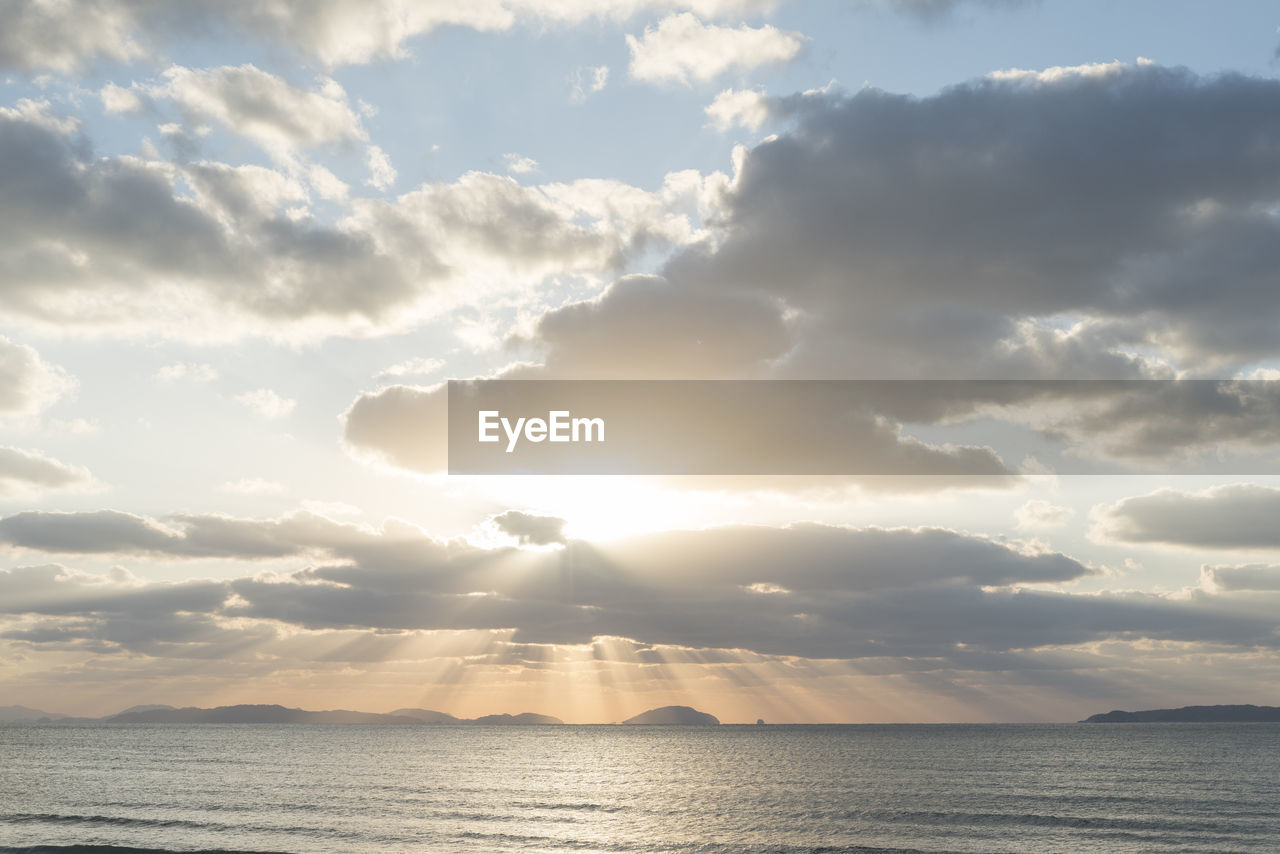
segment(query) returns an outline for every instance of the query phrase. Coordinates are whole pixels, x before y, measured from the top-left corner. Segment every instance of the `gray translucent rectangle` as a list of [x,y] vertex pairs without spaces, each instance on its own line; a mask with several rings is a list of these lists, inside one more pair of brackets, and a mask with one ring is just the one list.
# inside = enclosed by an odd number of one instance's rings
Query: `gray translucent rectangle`
[[1093,473],[1280,473],[1280,382],[1257,380],[1158,380],[668,381],[474,380],[448,383],[448,469],[450,474],[771,475],[864,475],[997,476],[1020,472]]

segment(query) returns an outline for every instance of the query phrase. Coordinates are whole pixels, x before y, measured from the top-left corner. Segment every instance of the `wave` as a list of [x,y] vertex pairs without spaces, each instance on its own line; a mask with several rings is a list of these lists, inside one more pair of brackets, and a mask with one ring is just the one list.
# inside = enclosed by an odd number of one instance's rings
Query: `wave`
[[287,854],[287,852],[254,851],[226,849],[210,849],[188,850],[144,848],[96,844],[73,844],[69,845],[40,845],[24,847],[8,847],[0,846],[0,854]]
[[1240,828],[1235,822],[1207,819],[1203,820],[1172,818],[1118,818],[1098,816],[1024,813],[933,811],[869,810],[845,813],[846,817],[889,821],[895,824],[904,823],[931,825],[969,825],[1029,827],[1056,827],[1078,829],[1100,829],[1170,833],[1250,832],[1248,828]]
[[528,802],[517,802],[510,805],[515,808],[534,810],[557,810],[596,811],[610,813],[621,811],[627,808],[621,805],[609,805],[593,803]]
[[17,824],[36,823],[109,825],[113,826],[159,828],[188,828],[204,829],[224,827],[216,824],[179,819],[159,819],[117,816],[28,813],[0,816],[0,821]]

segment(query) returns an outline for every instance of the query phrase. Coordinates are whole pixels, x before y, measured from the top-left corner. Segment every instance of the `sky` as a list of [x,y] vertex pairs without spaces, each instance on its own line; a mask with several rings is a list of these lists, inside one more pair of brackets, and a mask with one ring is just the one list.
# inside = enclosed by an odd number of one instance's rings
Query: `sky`
[[[731,722],[1062,721],[1102,711],[1213,703],[1280,704],[1280,390],[1280,17],[1273,3],[1164,0],[487,0],[483,2],[11,0],[0,2],[0,634],[0,698],[57,713],[101,716],[140,703],[207,706],[247,702],[381,711],[420,706],[463,716],[532,710],[574,722],[611,722],[663,704],[689,704]],[[904,381],[865,418],[833,428],[798,410],[769,415],[905,463],[901,475],[760,477],[448,476],[443,465],[445,380],[628,379],[1153,380],[1147,384],[960,385],[943,401]],[[983,475],[936,474],[960,457],[991,463]]]

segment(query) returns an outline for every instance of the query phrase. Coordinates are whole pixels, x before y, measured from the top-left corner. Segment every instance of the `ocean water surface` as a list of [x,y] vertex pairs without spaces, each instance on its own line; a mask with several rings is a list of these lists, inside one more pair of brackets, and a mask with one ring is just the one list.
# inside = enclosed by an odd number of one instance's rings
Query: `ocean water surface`
[[305,725],[85,725],[0,725],[0,851],[28,851],[40,846],[105,846],[172,851],[387,852],[409,851],[578,852],[1275,852],[1280,851],[1280,724],[981,725],[632,727],[612,726],[533,727]]

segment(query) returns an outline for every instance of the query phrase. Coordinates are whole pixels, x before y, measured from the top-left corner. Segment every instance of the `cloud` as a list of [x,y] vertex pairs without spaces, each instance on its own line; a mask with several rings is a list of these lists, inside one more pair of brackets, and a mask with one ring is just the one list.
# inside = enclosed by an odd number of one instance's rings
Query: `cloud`
[[26,418],[40,413],[76,386],[75,380],[60,368],[44,361],[34,349],[0,336],[0,417]]
[[185,40],[237,39],[282,46],[329,67],[405,57],[407,41],[445,26],[461,26],[483,32],[508,30],[519,22],[575,24],[597,16],[624,20],[644,11],[690,10],[707,18],[746,14],[773,6],[772,0],[631,0],[603,5],[593,0],[495,0],[483,3],[415,2],[400,0],[285,0],[268,4],[244,0],[188,0],[176,6],[148,0],[86,0],[77,3],[8,1],[3,7],[6,27],[0,34],[0,67],[71,72],[98,61],[131,61],[149,57]]
[[[869,488],[920,490],[970,488],[1005,489],[1014,482],[1014,475],[994,450],[986,446],[923,442],[909,434],[901,425],[853,396],[823,396],[823,387],[805,384],[773,388],[772,407],[759,407],[725,389],[721,408],[702,410],[696,422],[687,418],[692,396],[707,392],[675,383],[644,391],[645,404],[656,414],[654,424],[679,412],[679,428],[698,431],[698,460],[689,460],[687,446],[671,446],[671,434],[633,435],[626,447],[592,456],[600,471],[633,474],[697,471],[724,474],[794,475],[789,477],[670,478],[670,482],[704,488],[827,490],[858,485]],[[470,470],[465,457],[447,458],[447,388],[440,384],[429,388],[393,386],[362,395],[343,416],[346,442],[355,450],[408,470],[430,473],[444,471],[448,463],[462,471]],[[611,386],[592,386],[589,395],[595,413],[610,419],[619,413],[630,413],[638,391],[625,381]],[[546,391],[538,383],[508,387],[507,404],[515,411],[532,412],[544,407]],[[521,366],[502,374],[502,379],[547,379],[540,368]],[[753,421],[750,432],[740,430],[745,417]],[[719,441],[733,435],[733,442]]]
[[[1264,273],[1277,242],[1266,210],[1276,192],[1277,159],[1257,139],[1279,139],[1280,84],[1230,75],[1202,79],[1184,70],[1114,64],[992,76],[919,99],[866,89],[854,95],[819,90],[763,101],[772,114],[794,120],[794,129],[738,154],[734,177],[716,186],[717,213],[706,237],[678,252],[657,277],[626,277],[592,299],[555,308],[527,325],[515,341],[542,362],[507,372],[506,377],[717,378],[1172,378],[1183,363],[1205,372],[1275,354],[1274,337],[1257,322],[1277,309]],[[1062,383],[1053,385],[959,385],[940,398],[885,400],[887,418],[929,423],[991,416],[1031,426],[1081,458],[1184,465],[1191,456],[1226,448],[1247,455],[1276,446],[1277,396],[1266,383]],[[435,410],[427,390],[386,391],[360,399],[348,414],[348,441],[413,468],[439,457],[410,432]],[[1147,139],[1187,140],[1153,159]],[[1189,255],[1204,258],[1204,277],[1187,279]],[[716,337],[733,328],[733,342]]]
[[800,33],[782,31],[770,25],[754,28],[744,24],[736,28],[702,23],[695,15],[686,12],[665,17],[654,27],[648,27],[640,37],[625,36],[631,55],[629,74],[635,79],[653,83],[675,83],[689,85],[693,82],[706,83],[730,71],[746,71],[765,65],[786,63],[794,59],[804,45],[804,38]]
[[165,365],[158,369],[154,376],[158,381],[168,383],[183,381],[198,383],[213,382],[218,376],[218,372],[215,367],[207,363],[196,363],[180,362]]
[[396,385],[360,395],[343,415],[343,437],[348,446],[360,454],[411,471],[434,473],[447,470],[447,389],[442,383],[428,388]]
[[704,111],[708,117],[712,126],[721,131],[726,131],[736,127],[742,127],[754,131],[759,129],[770,117],[770,109],[767,97],[762,91],[726,89],[718,94],[710,105]]
[[1280,489],[1249,483],[1237,483],[1217,486],[1198,492],[1184,492],[1165,488],[1143,496],[1127,498],[1110,505],[1101,506],[1094,511],[1095,524],[1091,536],[1102,541],[1134,543],[1154,543],[1206,549],[1280,549],[1280,531],[1274,523],[1280,516]]
[[615,282],[594,299],[572,303],[541,315],[528,340],[546,348],[546,369],[557,378],[723,378],[751,373],[770,360],[784,355],[790,344],[790,335],[774,304],[758,296],[727,291],[697,291],[681,288],[678,284],[653,276],[629,276]]
[[416,555],[435,548],[437,543],[418,529],[400,522],[378,530],[362,526],[335,522],[311,512],[298,512],[278,519],[256,520],[214,515],[176,515],[163,520],[107,509],[96,511],[68,512],[25,511],[0,519],[0,540],[16,547],[57,554],[149,555],[179,558],[220,558],[248,560],[299,556],[313,551],[352,558],[360,554],[367,557],[377,551],[407,547]]
[[236,494],[271,494],[283,492],[285,487],[277,482],[255,477],[242,479],[237,481],[227,481],[221,487],[221,491]]
[[[342,86],[330,77],[317,77],[314,89],[303,89],[250,64],[201,69],[172,66],[163,73],[161,83],[133,84],[128,90],[109,82],[99,94],[107,112],[135,113],[147,110],[158,111],[161,104],[172,105],[183,121],[161,125],[164,134],[184,139],[203,134],[212,122],[261,146],[273,159],[296,173],[305,174],[310,184],[323,199],[346,201],[348,186],[319,164],[306,164],[302,153],[307,149],[322,147],[342,149],[369,142],[360,117],[371,110],[366,103],[354,108]],[[398,175],[386,152],[379,145],[367,144],[366,155],[369,177],[364,184],[384,192],[393,185]]]
[[5,613],[80,614],[97,612],[143,616],[154,610],[161,613],[178,611],[209,612],[221,606],[227,595],[225,586],[215,582],[159,583],[139,584],[118,574],[114,577],[93,575],[54,564],[0,570],[1,611]]
[[[713,252],[702,246],[678,255],[664,273],[682,285],[774,296],[795,313],[801,345],[788,357],[793,375],[832,376],[834,366],[856,365],[865,376],[1056,376],[1143,376],[1153,369],[1133,354],[1141,347],[1164,359],[1209,365],[1252,360],[1274,351],[1274,339],[1256,319],[1274,313],[1274,291],[1264,285],[1275,245],[1274,222],[1262,212],[1276,196],[1276,149],[1256,142],[1280,137],[1272,106],[1280,104],[1280,83],[1231,75],[1203,78],[1186,71],[1139,64],[1096,73],[1086,68],[1030,78],[985,78],[920,99],[867,89],[851,95],[828,91],[769,103],[796,122],[795,129],[748,151],[725,198],[727,227]],[[1185,139],[1186,146],[1158,146],[1161,156],[1151,157],[1153,140]]]
[[892,9],[927,21],[936,22],[950,17],[956,10],[968,5],[973,5],[996,9],[1009,8],[1030,5],[1039,0],[882,0],[882,4],[888,6]]
[[0,6],[6,24],[0,32],[0,66],[21,69],[46,69],[66,73],[77,70],[87,62],[100,59],[127,62],[145,55],[144,47],[134,38],[136,19],[133,4],[104,2],[75,3],[33,2],[26,0],[9,0]]
[[350,194],[349,186],[326,168],[317,164],[308,165],[305,171],[307,182],[316,195],[325,200],[337,202],[346,202]]
[[[657,277],[624,280],[593,300],[552,310],[524,334],[553,375],[850,378],[1172,378],[1182,363],[1203,371],[1224,369],[1276,354],[1271,328],[1260,320],[1280,309],[1267,278],[1279,240],[1267,210],[1280,188],[1280,147],[1257,143],[1280,138],[1280,83],[1231,75],[1203,78],[1186,71],[1145,64],[976,80],[921,99],[866,89],[852,95],[821,90],[766,101],[769,110],[794,122],[794,128],[737,155],[735,175],[705,190],[716,199],[714,221],[704,238],[677,252]],[[1274,423],[1267,395],[1253,401],[1223,386],[1209,393],[1169,385],[1151,395],[1176,411],[1239,410],[1234,423],[1271,443],[1259,426]],[[1080,437],[1122,429],[1109,453],[1129,457],[1154,443],[1130,406],[1057,413],[1057,422]],[[697,351],[692,343],[730,325],[714,321],[718,311],[744,319],[738,339]],[[1168,421],[1195,448],[1216,431],[1188,416]],[[1153,158],[1151,140],[1185,140]],[[668,351],[672,321],[687,332]]]
[[574,103],[581,104],[592,94],[602,91],[607,85],[610,68],[606,65],[591,67],[579,67],[568,77],[571,84],[570,100]]
[[1204,566],[1201,570],[1201,587],[1213,592],[1280,592],[1280,567],[1272,565],[1253,564],[1238,566]]
[[494,516],[491,521],[502,532],[517,539],[521,545],[539,545],[564,544],[566,540],[563,529],[566,523],[565,519],[555,517],[535,515],[513,510]]
[[93,485],[95,481],[87,469],[60,462],[39,452],[5,446],[0,448],[0,496],[24,496],[51,489],[82,489]]
[[262,388],[236,396],[237,401],[263,418],[269,420],[275,420],[280,419],[290,414],[296,406],[296,400],[282,397],[275,392],[269,389]]
[[1073,517],[1075,512],[1072,508],[1055,505],[1043,500],[1036,499],[1027,502],[1014,511],[1015,527],[1022,529],[1057,527],[1064,525]]
[[515,631],[510,640],[528,644],[575,644],[606,636],[692,648],[825,658],[881,660],[960,657],[1142,638],[1251,648],[1274,645],[1275,619],[1233,612],[1214,603],[1134,594],[1078,594],[1036,589],[1036,585],[1060,585],[1092,574],[1088,568],[1059,553],[1024,553],[1003,544],[942,529],[857,529],[816,525],[769,528],[741,527],[655,534],[610,543],[607,552],[577,540],[556,551],[492,550],[432,539],[417,529],[389,525],[378,531],[298,515],[278,520],[184,519],[185,531],[164,531],[146,520],[111,517],[54,520],[23,515],[0,522],[4,534],[54,538],[58,549],[149,551],[154,554],[276,556],[307,545],[351,562],[310,567],[292,573],[177,585],[112,582],[52,567],[0,572],[0,609],[7,613],[90,616],[104,612],[165,618],[165,607],[210,619],[270,620],[314,631],[377,629],[396,631]]
[[306,91],[250,64],[205,69],[193,69],[175,65],[164,71],[161,84],[134,84],[132,100],[112,83],[103,89],[102,98],[108,112],[134,112],[159,101],[171,102],[190,127],[213,121],[250,140],[280,160],[289,159],[297,149],[325,145],[350,144],[368,139],[358,116],[341,85],[329,78],[318,78],[316,88]]
[[410,376],[427,376],[436,372],[446,364],[443,359],[431,357],[415,357],[397,363],[387,368],[378,374],[379,380]]
[[0,305],[10,323],[91,334],[147,332],[190,339],[231,338],[254,334],[291,340],[403,330],[458,304],[522,290],[552,275],[592,275],[615,270],[636,252],[700,239],[687,211],[706,190],[701,182],[678,172],[653,193],[615,181],[582,181],[523,187],[508,177],[471,172],[452,183],[424,185],[393,200],[349,199],[347,215],[333,225],[318,223],[305,212],[310,192],[297,176],[262,167],[203,162],[173,164],[131,157],[92,157],[75,124],[58,119],[38,104],[0,110],[0,180],[5,186],[0,213],[10,225],[0,236],[0,273],[6,281]]
[[367,160],[370,176],[366,184],[382,191],[388,190],[396,181],[398,174],[392,165],[388,156],[381,148],[375,145],[370,145],[367,152]]
[[[0,570],[0,646],[29,665],[12,687],[44,685],[65,694],[96,684],[167,690],[260,690],[316,680],[358,680],[362,691],[422,690],[423,684],[510,693],[513,678],[523,682],[592,674],[627,693],[661,690],[673,680],[733,681],[753,711],[762,698],[750,685],[810,698],[809,721],[840,717],[822,698],[830,690],[910,696],[936,704],[983,696],[987,718],[1009,719],[1008,702],[1041,704],[1046,719],[1060,718],[1063,701],[1108,707],[1118,696],[1176,697],[1191,684],[1229,688],[1273,669],[1277,618],[1228,596],[1170,596],[1113,592],[1070,593],[1065,586],[1091,572],[1065,555],[1024,551],[985,538],[939,529],[856,529],[817,525],[670,531],[596,545],[572,539],[560,550],[490,549],[435,539],[401,524],[372,529],[289,517],[277,520],[229,520],[247,544],[271,530],[275,546],[327,540],[331,546],[297,554],[301,570],[239,574],[217,581],[143,582],[120,568],[101,576],[55,565]],[[204,540],[230,554],[231,538]],[[260,544],[233,550],[242,555],[263,550]]]
[[507,172],[514,174],[525,174],[538,170],[538,164],[536,160],[513,153],[503,154],[503,158],[507,164]]
[[1196,453],[1226,461],[1232,453],[1252,457],[1244,466],[1266,472],[1271,468],[1267,460],[1256,455],[1280,444],[1280,384],[1273,380],[1186,380],[1177,382],[1119,383],[1113,388],[1101,388],[1093,401],[1083,401],[1081,407],[1057,417],[1051,431],[1072,436],[1081,448],[1098,456],[1138,461],[1178,457],[1193,462]]

